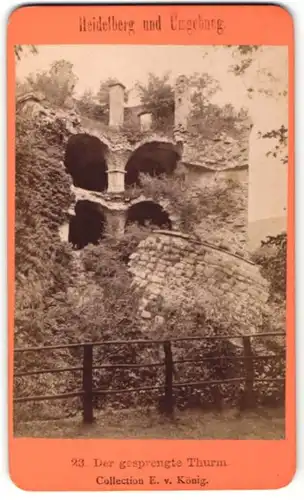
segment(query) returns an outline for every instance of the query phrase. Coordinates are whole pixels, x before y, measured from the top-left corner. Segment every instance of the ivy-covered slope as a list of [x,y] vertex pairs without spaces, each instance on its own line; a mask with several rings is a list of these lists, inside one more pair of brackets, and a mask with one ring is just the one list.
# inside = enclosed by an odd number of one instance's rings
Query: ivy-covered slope
[[[45,121],[33,120],[21,114],[17,117],[16,128],[16,161],[15,174],[16,178],[15,233],[16,297],[16,309],[15,340],[17,346],[30,342],[31,344],[40,343],[43,339],[41,329],[34,326],[37,320],[37,301],[40,303],[38,309],[43,315],[47,309],[47,300],[52,296],[65,290],[69,282],[69,265],[71,254],[69,247],[61,243],[59,237],[59,227],[65,221],[66,213],[72,201],[70,190],[70,180],[61,163],[64,146],[65,136],[64,124],[59,121],[55,121],[47,128]],[[27,322],[32,333],[29,339]],[[30,314],[31,310],[36,310],[34,315]]]

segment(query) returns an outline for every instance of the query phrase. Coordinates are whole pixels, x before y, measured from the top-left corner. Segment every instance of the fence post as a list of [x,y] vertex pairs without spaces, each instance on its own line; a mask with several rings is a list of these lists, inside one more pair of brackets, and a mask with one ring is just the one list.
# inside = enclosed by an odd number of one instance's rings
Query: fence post
[[244,335],[243,340],[244,355],[246,358],[244,359],[245,375],[246,379],[245,382],[245,386],[244,397],[241,405],[243,409],[248,409],[252,408],[256,406],[256,404],[253,386],[254,376],[254,371],[253,354],[251,346],[251,342],[250,337]]
[[165,362],[165,401],[164,399],[165,407],[165,412],[168,416],[172,416],[174,410],[173,391],[173,386],[172,388],[173,380],[173,359],[172,354],[171,345],[170,341],[165,341],[163,345],[164,346]]
[[93,345],[91,344],[84,345],[83,358],[83,393],[84,391],[83,400],[83,423],[93,423],[94,419],[93,412],[93,396],[92,392],[93,384],[93,375],[92,371],[93,359]]

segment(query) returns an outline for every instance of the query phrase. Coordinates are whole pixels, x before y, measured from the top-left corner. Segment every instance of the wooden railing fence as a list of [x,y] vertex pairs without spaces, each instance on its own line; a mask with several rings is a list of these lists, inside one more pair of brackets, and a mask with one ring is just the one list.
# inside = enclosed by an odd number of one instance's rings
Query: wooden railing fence
[[[265,377],[260,379],[254,377],[254,360],[284,359],[285,353],[261,355],[254,355],[252,350],[251,337],[285,337],[285,332],[267,332],[246,336],[236,335],[228,338],[224,336],[176,338],[168,340],[149,340],[145,339],[110,341],[86,343],[64,344],[49,346],[16,348],[15,353],[51,351],[65,349],[83,348],[83,365],[64,368],[14,372],[14,377],[23,377],[48,373],[76,372],[82,371],[82,388],[77,391],[67,393],[14,398],[14,403],[20,403],[30,401],[37,401],[63,399],[74,397],[81,397],[83,406],[83,423],[90,423],[94,422],[93,405],[93,397],[109,394],[120,394],[155,390],[164,391],[165,410],[168,415],[172,415],[174,411],[174,389],[185,387],[191,387],[214,386],[226,384],[238,384],[245,381],[244,400],[244,407],[250,408],[255,405],[254,396],[254,382],[266,383],[275,382],[284,382],[285,378],[281,377],[273,379]],[[93,389],[93,370],[103,369],[114,370],[118,368],[123,369],[139,369],[145,367],[159,367],[164,366],[164,385],[144,386],[134,388],[101,390]],[[116,345],[129,345],[135,344],[140,346],[158,344],[162,344],[164,352],[164,362],[141,364],[105,364],[97,366],[93,364],[93,350],[95,346]],[[174,366],[183,363],[195,364],[219,360],[218,359],[236,361],[241,359],[244,363],[245,373],[244,377],[216,380],[188,381],[173,383]],[[237,339],[242,339],[244,356],[204,357],[197,359],[188,358],[173,360],[172,349],[172,343],[222,340]]]

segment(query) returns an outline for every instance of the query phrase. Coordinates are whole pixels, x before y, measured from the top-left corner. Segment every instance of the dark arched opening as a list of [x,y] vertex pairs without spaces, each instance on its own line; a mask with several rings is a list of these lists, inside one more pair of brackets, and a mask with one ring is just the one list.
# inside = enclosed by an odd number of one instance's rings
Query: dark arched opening
[[69,226],[69,234],[68,239],[75,249],[83,249],[86,245],[91,244],[97,245],[103,237],[105,226],[105,220],[104,216],[100,210],[100,205],[86,201],[78,201],[75,207],[75,215],[71,218]]
[[101,192],[107,189],[107,169],[106,156],[108,148],[96,137],[84,133],[71,136],[67,144],[64,161],[68,173],[72,176],[74,185],[84,189]]
[[143,201],[136,204],[129,208],[127,216],[127,225],[134,224],[136,223],[142,226],[155,226],[162,229],[166,229],[171,230],[172,226],[170,219],[166,211],[159,205],[151,201]]
[[125,184],[128,186],[136,184],[140,186],[140,173],[147,174],[151,176],[160,176],[164,174],[170,175],[175,169],[180,158],[180,155],[174,145],[170,143],[153,141],[142,145],[132,154],[127,163],[126,168]]

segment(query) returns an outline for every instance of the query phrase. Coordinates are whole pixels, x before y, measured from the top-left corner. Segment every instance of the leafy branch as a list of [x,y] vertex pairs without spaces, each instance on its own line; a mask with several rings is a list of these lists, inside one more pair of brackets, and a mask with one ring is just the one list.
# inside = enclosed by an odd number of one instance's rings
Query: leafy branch
[[14,51],[16,59],[19,61],[21,60],[22,54],[23,56],[25,52],[25,48],[29,48],[27,49],[31,52],[30,53],[34,54],[34,55],[38,53],[38,50],[36,46],[34,45],[22,46],[24,45],[15,45],[14,47]]
[[[288,129],[283,125],[278,129],[273,129],[270,131],[263,134],[259,131],[259,137],[265,139],[276,139],[278,140],[278,144],[271,150],[266,153],[266,157],[272,156],[276,159],[281,152],[283,148],[287,147],[288,139]],[[284,164],[288,163],[288,155],[284,155],[284,156],[285,157],[281,158],[281,162]]]

